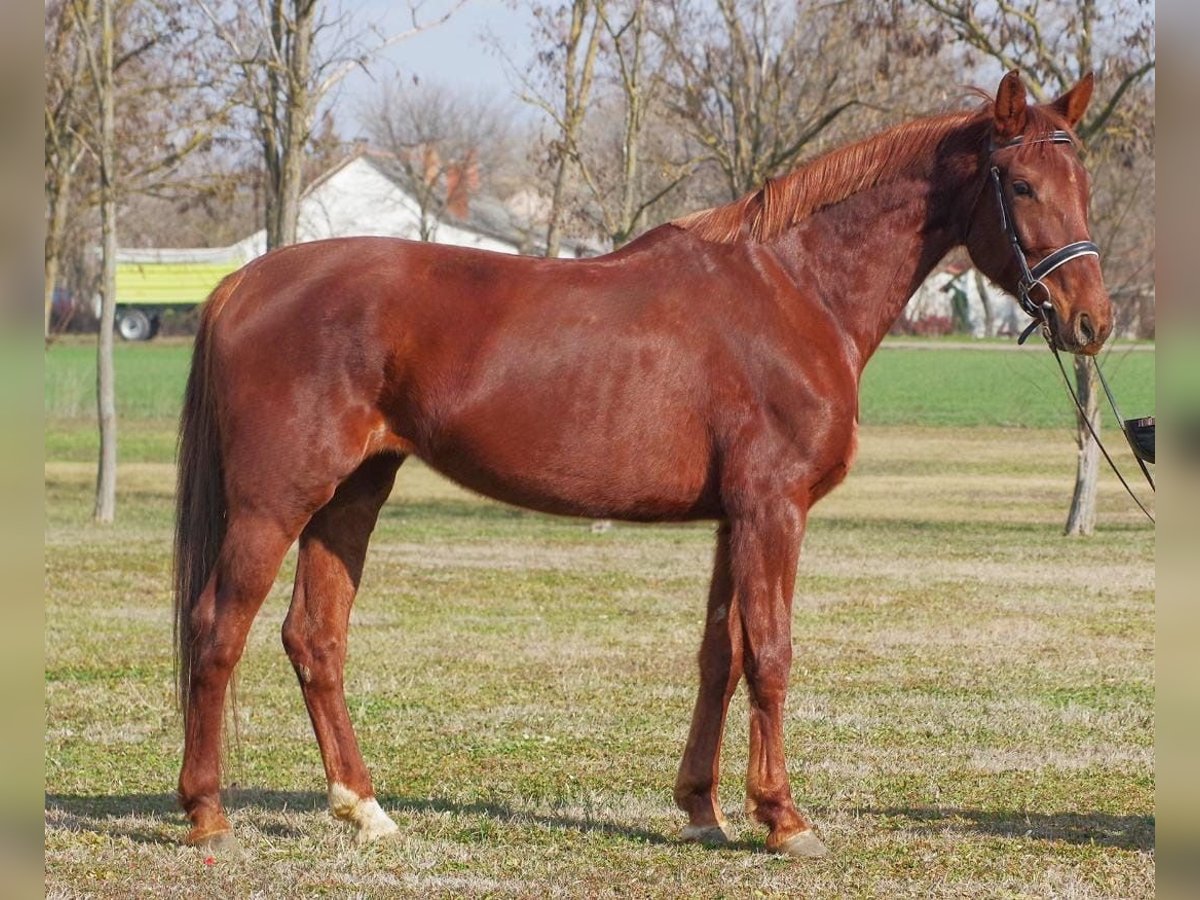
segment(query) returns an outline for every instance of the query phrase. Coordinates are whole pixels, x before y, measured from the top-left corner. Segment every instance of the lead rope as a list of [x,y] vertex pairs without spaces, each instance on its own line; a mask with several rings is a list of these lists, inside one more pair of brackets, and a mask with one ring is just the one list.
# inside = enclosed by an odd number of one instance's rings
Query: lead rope
[[[1136,495],[1117,467],[1098,435],[1081,403],[1068,375],[1059,353],[1052,340],[1047,336],[1047,343],[1052,352],[1064,379],[1067,390],[1077,408],[1080,418],[1084,423],[1110,467],[1134,502],[1152,524],[1155,524],[1155,519]],[[1122,421],[1113,397],[1093,356],[1093,364],[1119,422]],[[1135,452],[1134,454],[1154,491],[1154,483],[1144,464]]]
[[1129,431],[1129,423],[1120,413],[1114,396],[1104,376],[1095,356],[1092,356],[1092,363],[1101,384],[1116,418],[1118,422],[1122,424],[1122,428],[1128,444],[1129,443],[1135,459],[1138,463],[1152,491],[1155,492],[1155,483],[1143,459],[1134,446],[1133,438]]

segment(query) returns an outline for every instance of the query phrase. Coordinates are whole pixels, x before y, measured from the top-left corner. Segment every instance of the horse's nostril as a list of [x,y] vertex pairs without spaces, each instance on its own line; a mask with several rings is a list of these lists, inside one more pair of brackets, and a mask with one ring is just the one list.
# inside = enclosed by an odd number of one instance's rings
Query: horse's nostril
[[1086,346],[1092,343],[1095,338],[1095,331],[1087,313],[1080,313],[1077,320],[1077,331],[1081,344]]

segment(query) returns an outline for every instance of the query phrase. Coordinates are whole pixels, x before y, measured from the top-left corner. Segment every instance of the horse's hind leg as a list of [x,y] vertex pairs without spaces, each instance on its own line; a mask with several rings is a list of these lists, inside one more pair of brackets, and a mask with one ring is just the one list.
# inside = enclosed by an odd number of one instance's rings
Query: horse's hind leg
[[356,841],[366,842],[398,830],[376,802],[370,775],[362,759],[345,702],[343,680],[349,617],[362,572],[369,539],[381,507],[391,491],[402,456],[377,456],[366,461],[340,485],[331,500],[315,513],[301,534],[296,578],[292,602],[282,630],[283,643],[296,672],[322,755],[328,783],[330,807],[336,816],[357,825]]
[[238,514],[231,516],[216,564],[202,592],[190,611],[190,666],[185,705],[185,747],[178,788],[180,802],[192,825],[186,841],[192,844],[219,844],[226,840],[231,830],[220,801],[220,748],[225,695],[234,668],[243,651],[250,625],[269,591],[282,559],[295,537],[276,517]]
[[700,685],[686,747],[675,784],[674,795],[677,805],[688,814],[689,822],[683,832],[684,839],[710,843],[723,843],[730,839],[717,796],[721,746],[729,702],[742,674],[742,638],[740,617],[733,588],[730,567],[730,527],[723,523],[719,529],[704,634],[699,655]]

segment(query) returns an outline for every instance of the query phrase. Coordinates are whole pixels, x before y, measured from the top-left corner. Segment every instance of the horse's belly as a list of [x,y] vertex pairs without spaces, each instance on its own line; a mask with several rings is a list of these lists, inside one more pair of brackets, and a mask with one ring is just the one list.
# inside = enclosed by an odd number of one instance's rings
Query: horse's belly
[[571,433],[553,429],[533,433],[513,428],[477,428],[442,436],[431,452],[418,454],[432,467],[467,488],[507,503],[553,514],[638,521],[680,520],[716,517],[720,513],[707,442],[684,434],[639,437],[636,432],[622,434]]

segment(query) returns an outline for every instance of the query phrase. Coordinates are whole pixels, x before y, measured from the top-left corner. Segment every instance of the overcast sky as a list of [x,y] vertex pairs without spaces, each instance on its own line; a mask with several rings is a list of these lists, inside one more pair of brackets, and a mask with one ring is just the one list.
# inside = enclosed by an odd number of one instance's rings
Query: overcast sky
[[[381,81],[400,77],[410,81],[411,77],[510,98],[514,92],[500,54],[488,41],[488,35],[494,35],[514,62],[527,64],[532,56],[527,13],[517,10],[503,0],[467,0],[466,5],[455,13],[449,21],[390,47],[371,62],[371,76],[358,69],[346,78],[336,98],[339,130],[347,139],[357,136],[362,109],[377,92]],[[361,0],[347,5],[359,26],[370,25],[389,35],[403,31],[411,25],[405,5],[391,0]],[[424,21],[429,21],[453,4],[451,0],[425,0]]]

